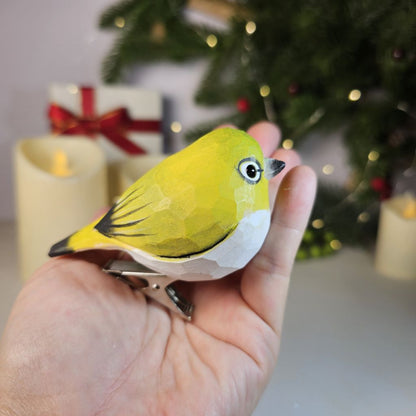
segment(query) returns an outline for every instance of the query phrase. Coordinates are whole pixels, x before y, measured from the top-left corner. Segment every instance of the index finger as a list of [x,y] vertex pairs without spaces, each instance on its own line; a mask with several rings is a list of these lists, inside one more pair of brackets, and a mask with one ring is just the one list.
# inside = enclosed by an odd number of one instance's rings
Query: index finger
[[256,139],[260,145],[265,156],[270,157],[277,148],[280,143],[281,139],[281,131],[275,124],[265,121],[255,124],[247,130],[247,133]]

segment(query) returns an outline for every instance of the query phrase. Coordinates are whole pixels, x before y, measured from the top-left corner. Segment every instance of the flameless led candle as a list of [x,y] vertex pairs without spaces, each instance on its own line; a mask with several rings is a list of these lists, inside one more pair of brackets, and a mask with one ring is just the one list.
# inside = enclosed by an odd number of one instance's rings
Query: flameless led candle
[[376,269],[381,273],[386,276],[399,279],[409,279],[416,278],[416,198],[410,194],[405,194],[388,199],[382,203],[377,240],[375,263]]
[[47,254],[51,245],[75,231],[92,220],[96,212],[108,204],[106,162],[104,153],[98,145],[89,139],[81,137],[62,138],[49,136],[41,138],[25,139],[18,142],[15,148],[15,177],[19,256],[21,275],[25,280],[48,258]]

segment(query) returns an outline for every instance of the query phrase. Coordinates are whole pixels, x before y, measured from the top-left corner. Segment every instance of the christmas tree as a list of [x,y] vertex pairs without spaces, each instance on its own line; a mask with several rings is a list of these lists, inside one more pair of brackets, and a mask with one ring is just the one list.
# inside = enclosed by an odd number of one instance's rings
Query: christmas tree
[[[118,38],[103,65],[103,77],[106,82],[121,81],[125,69],[149,60],[170,59],[179,61],[204,55],[210,62],[195,98],[197,104],[210,106],[230,103],[234,110],[223,119],[197,127],[187,134],[191,141],[223,121],[232,122],[244,129],[263,118],[277,123],[283,131],[283,147],[298,146],[311,131],[328,131],[341,128],[353,173],[346,187],[320,186],[316,204],[298,256],[303,257],[324,255],[338,249],[342,243],[357,244],[374,240],[376,229],[379,201],[389,196],[396,177],[414,164],[416,136],[416,2],[400,0],[340,0],[302,1],[260,0],[230,1],[128,0],[117,4],[104,12],[100,23],[102,28],[118,30]],[[210,5],[209,11],[214,13],[227,11],[228,29],[224,31],[213,31],[187,20],[184,11],[189,7],[204,10]]]

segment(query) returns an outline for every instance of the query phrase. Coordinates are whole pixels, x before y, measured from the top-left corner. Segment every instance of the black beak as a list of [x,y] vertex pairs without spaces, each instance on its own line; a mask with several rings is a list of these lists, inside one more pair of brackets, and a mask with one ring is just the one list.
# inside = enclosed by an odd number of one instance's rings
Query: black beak
[[285,165],[285,162],[283,161],[278,160],[269,158],[265,158],[265,175],[266,179],[270,180],[271,179],[284,169]]

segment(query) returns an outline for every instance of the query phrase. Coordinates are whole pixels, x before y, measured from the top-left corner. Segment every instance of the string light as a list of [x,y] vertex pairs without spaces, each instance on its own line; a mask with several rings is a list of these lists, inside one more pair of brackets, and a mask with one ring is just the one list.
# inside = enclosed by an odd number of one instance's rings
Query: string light
[[323,220],[321,219],[316,219],[312,221],[312,227],[316,229],[320,229],[324,227],[324,225],[325,225]]
[[256,23],[252,21],[250,21],[246,23],[245,29],[247,34],[252,35],[256,30]]
[[213,34],[209,34],[206,39],[206,43],[207,43],[209,47],[213,48],[217,45],[218,41],[217,37]]
[[399,102],[397,105],[397,109],[404,112],[408,112],[409,108],[409,104],[405,102]]
[[125,19],[123,17],[119,16],[120,17],[116,17],[114,21],[115,26],[119,28],[123,28],[125,25]]
[[266,97],[270,95],[270,88],[267,84],[261,86],[259,91],[261,96],[264,97]]
[[154,42],[158,43],[162,43],[166,37],[166,27],[163,22],[158,21],[153,24],[150,34],[151,34],[151,38]]
[[370,218],[370,214],[368,212],[364,211],[360,213],[357,218],[358,222],[363,223],[364,223],[368,222]]
[[340,250],[342,248],[342,244],[339,240],[335,239],[333,240],[331,240],[329,244],[332,249],[335,250]]
[[182,126],[180,122],[176,121],[175,121],[171,123],[170,128],[172,132],[177,133],[181,132],[182,130]]
[[368,156],[368,160],[372,162],[374,162],[378,160],[380,155],[378,151],[374,150],[373,150],[369,152]]
[[288,150],[292,149],[294,144],[292,139],[285,139],[282,143],[282,147],[287,150]]
[[325,175],[331,175],[334,171],[334,166],[331,164],[327,164],[323,166],[322,171]]
[[361,97],[361,91],[357,89],[352,89],[354,90],[351,90],[348,96],[348,99],[351,101],[358,101]]

